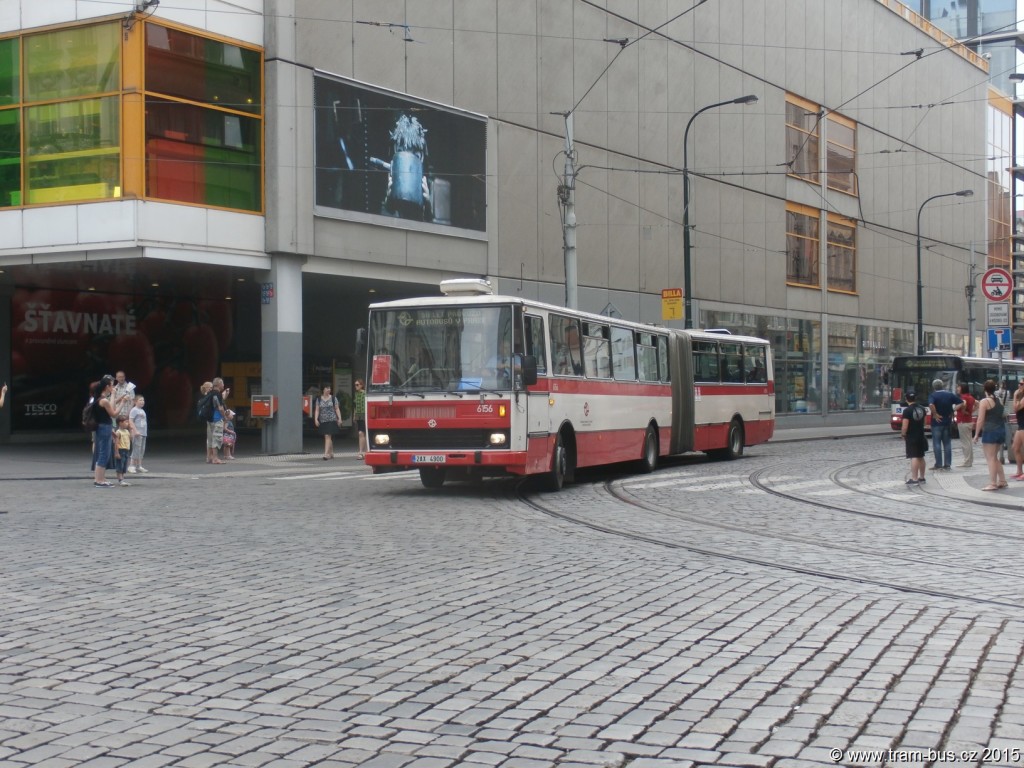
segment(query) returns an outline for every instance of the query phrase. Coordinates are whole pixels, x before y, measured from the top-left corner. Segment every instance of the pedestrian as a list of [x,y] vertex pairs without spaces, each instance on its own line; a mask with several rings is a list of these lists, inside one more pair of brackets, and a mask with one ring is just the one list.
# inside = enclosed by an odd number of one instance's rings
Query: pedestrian
[[366,426],[366,396],[364,379],[356,379],[354,384],[355,390],[353,400],[353,417],[357,431],[358,439],[358,458],[363,459],[367,451]]
[[1024,429],[1024,382],[1024,378],[1018,384],[1018,388],[1014,393],[1012,403],[1016,428],[1012,440],[1011,446],[1012,456],[1016,464],[1016,473],[1012,479],[1019,481],[1024,480]]
[[1005,444],[1006,421],[1003,403],[996,396],[996,382],[990,379],[984,382],[985,397],[981,399],[976,420],[974,442],[981,441],[989,471],[989,485],[983,488],[984,491],[994,491],[1008,487],[1001,463],[998,458],[999,447]]
[[118,486],[128,486],[131,484],[126,481],[125,477],[130,457],[133,439],[130,417],[118,415],[116,427],[113,433],[114,462]]
[[940,379],[935,379],[932,383],[933,391],[928,400],[931,417],[932,445],[935,456],[934,470],[949,470],[951,466],[951,455],[952,451],[951,432],[954,420],[954,409],[963,402],[958,395],[944,388],[944,382]]
[[4,404],[6,395],[8,388],[6,381],[0,388],[0,408],[2,408]]
[[[1003,406],[1004,414],[1008,411],[1012,401],[1012,394],[1009,379],[1004,379],[997,387],[994,396]],[[999,463],[1008,463],[1010,460],[1010,451],[1012,443],[1012,438],[1008,430],[1005,433],[1004,443],[998,447],[997,455]]]
[[145,452],[148,433],[148,420],[145,408],[145,397],[137,394],[134,405],[129,414],[129,418],[133,429],[133,440],[128,473],[146,473],[149,471],[141,465]]
[[321,395],[316,399],[314,407],[314,424],[324,438],[324,460],[334,459],[333,437],[339,433],[339,426],[341,419],[340,409],[337,398],[333,396],[331,386],[323,386]]
[[925,473],[926,468],[925,455],[927,448],[927,441],[925,435],[925,417],[927,412],[924,406],[917,402],[916,393],[912,390],[905,393],[905,398],[908,404],[902,411],[902,422],[901,433],[905,441],[906,457],[910,459],[910,479],[906,480],[907,485],[922,484],[926,482]]
[[122,369],[115,373],[115,382],[112,397],[112,402],[119,416],[129,417],[130,411],[133,405],[134,400],[135,384],[131,382],[127,381],[125,373]]
[[224,460],[234,460],[234,450],[237,439],[237,434],[235,430],[235,411],[229,409],[225,411],[224,431],[222,442]]
[[960,396],[963,404],[956,409],[956,419],[963,457],[963,462],[957,466],[964,468],[970,468],[973,464],[973,443],[974,419],[976,407],[976,400],[970,393],[970,386],[966,383],[960,385]]
[[113,424],[112,420],[116,415],[116,410],[111,401],[114,381],[113,377],[105,375],[93,386],[92,397],[93,416],[96,424],[93,446],[94,488],[114,488],[114,483],[107,481],[105,476],[106,468],[112,457],[113,447]]
[[224,464],[219,455],[223,443],[224,421],[225,408],[223,402],[229,390],[225,389],[223,379],[218,376],[212,380],[209,392],[211,396],[211,417],[207,424],[207,463],[216,464]]

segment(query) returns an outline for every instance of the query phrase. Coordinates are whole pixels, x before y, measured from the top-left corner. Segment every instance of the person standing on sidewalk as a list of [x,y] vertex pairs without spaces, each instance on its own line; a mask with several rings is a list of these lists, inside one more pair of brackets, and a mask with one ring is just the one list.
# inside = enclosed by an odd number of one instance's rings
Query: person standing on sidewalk
[[955,410],[956,420],[963,457],[963,462],[957,466],[963,468],[969,468],[973,466],[973,446],[974,418],[976,406],[976,400],[970,393],[970,386],[966,384],[960,384],[960,394],[963,404]]
[[1016,464],[1016,473],[1012,479],[1019,481],[1024,480],[1024,443],[1024,378],[1018,384],[1018,388],[1014,393],[1012,403],[1015,419],[1016,429],[1013,436],[1011,446],[1012,456]]
[[926,409],[916,402],[916,393],[912,390],[904,394],[908,406],[902,410],[902,424],[901,433],[906,443],[906,457],[910,459],[910,471],[911,477],[906,482],[907,486],[926,483],[925,474],[926,469],[925,454],[928,448],[924,430]]
[[366,428],[366,398],[365,385],[363,379],[356,379],[354,383],[355,390],[353,398],[353,415],[358,437],[358,458],[362,460],[367,451]]
[[978,410],[975,431],[974,442],[981,441],[984,450],[990,478],[989,485],[981,489],[985,491],[994,491],[1008,487],[1001,463],[998,458],[999,447],[1004,445],[1006,436],[1006,419],[1003,405],[996,396],[996,382],[990,379],[984,382],[984,391],[986,395],[982,400]]
[[935,455],[934,470],[949,470],[951,466],[951,456],[952,450],[951,433],[954,415],[954,408],[963,402],[959,396],[945,389],[942,379],[935,379],[932,383],[933,391],[928,400],[931,416],[932,444]]
[[106,374],[95,386],[92,393],[93,414],[96,425],[93,449],[94,477],[94,488],[113,488],[114,484],[106,480],[105,473],[113,453],[113,420],[118,413],[110,398],[113,390],[114,379]]
[[135,403],[129,414],[130,421],[133,427],[133,440],[130,461],[127,471],[132,474],[149,472],[141,465],[145,452],[148,433],[148,422],[147,415],[144,409],[146,399],[141,395],[136,395]]
[[322,394],[315,400],[313,418],[315,427],[324,438],[324,449],[323,460],[334,459],[333,439],[339,432],[339,425],[341,421],[340,407],[337,398],[333,395],[331,385],[322,387]]
[[224,464],[219,455],[223,442],[225,415],[224,399],[230,390],[225,389],[223,379],[217,376],[212,381],[212,399],[211,403],[212,409],[212,415],[207,424],[207,463],[216,464]]

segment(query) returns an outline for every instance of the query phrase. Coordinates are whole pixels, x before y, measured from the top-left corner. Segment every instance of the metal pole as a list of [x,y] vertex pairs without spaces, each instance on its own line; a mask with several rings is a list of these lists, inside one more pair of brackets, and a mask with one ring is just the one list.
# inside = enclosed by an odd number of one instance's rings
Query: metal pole
[[575,180],[573,130],[573,113],[565,114],[566,133],[565,138],[565,180],[564,203],[565,208],[563,229],[564,245],[565,293],[566,308],[578,309],[578,284],[576,238],[576,221],[574,203]]
[[692,299],[692,280],[691,243],[689,219],[689,198],[688,153],[688,135],[692,124],[699,115],[711,109],[731,104],[751,104],[758,101],[758,97],[754,94],[716,103],[706,106],[696,111],[687,122],[684,131],[683,156],[683,231],[684,266],[684,327],[691,330],[694,326]]
[[975,317],[974,313],[975,301],[975,293],[974,284],[976,277],[976,259],[975,244],[973,240],[970,245],[969,281],[965,291],[968,305],[968,340],[967,353],[969,357],[975,357]]
[[916,301],[917,355],[925,354],[924,344],[923,321],[923,301],[921,227],[921,215],[924,208],[930,201],[947,196],[955,196],[968,197],[973,195],[973,190],[968,189],[949,193],[943,193],[931,196],[920,205],[917,214],[916,261],[917,276]]

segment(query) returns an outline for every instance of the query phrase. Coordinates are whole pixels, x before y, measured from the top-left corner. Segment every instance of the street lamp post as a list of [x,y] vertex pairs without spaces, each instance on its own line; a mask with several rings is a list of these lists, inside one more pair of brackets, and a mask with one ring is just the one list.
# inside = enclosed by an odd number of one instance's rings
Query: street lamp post
[[754,95],[747,95],[706,106],[696,111],[687,122],[684,132],[683,157],[683,224],[684,270],[684,328],[694,328],[692,305],[692,282],[691,249],[689,218],[689,188],[688,165],[688,133],[693,122],[700,114],[715,108],[732,104],[752,104],[758,102],[758,97]]
[[916,305],[917,355],[925,354],[923,328],[923,298],[922,265],[921,220],[922,211],[927,203],[935,199],[952,196],[969,197],[975,193],[970,188],[956,192],[933,195],[925,200],[919,208],[917,215],[916,260],[917,283],[916,288]]

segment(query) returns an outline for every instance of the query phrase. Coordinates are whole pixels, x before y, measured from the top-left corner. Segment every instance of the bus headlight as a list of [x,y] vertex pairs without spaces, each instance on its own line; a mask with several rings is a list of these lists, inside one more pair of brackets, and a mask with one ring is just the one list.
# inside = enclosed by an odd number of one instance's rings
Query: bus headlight
[[506,435],[503,433],[493,433],[490,435],[489,442],[492,445],[504,445],[506,441]]
[[388,434],[380,433],[376,433],[373,440],[375,446],[386,446],[390,444],[390,439]]

